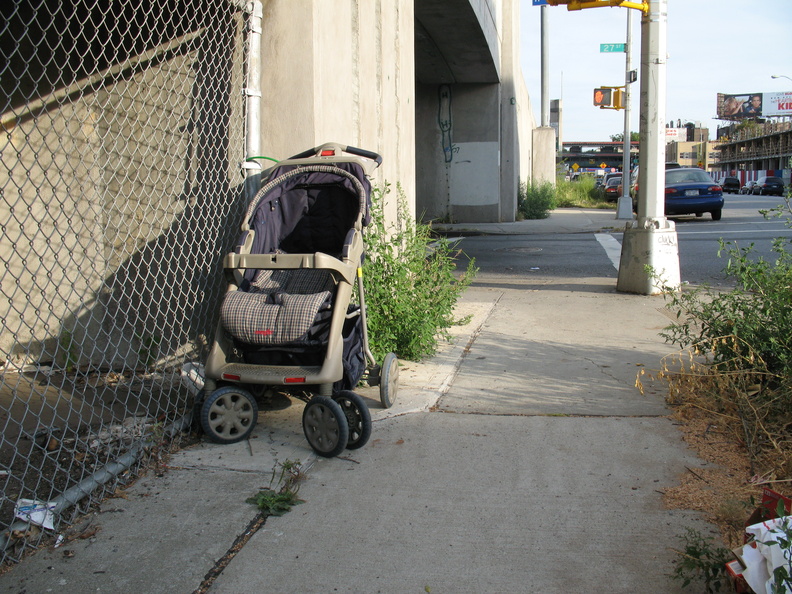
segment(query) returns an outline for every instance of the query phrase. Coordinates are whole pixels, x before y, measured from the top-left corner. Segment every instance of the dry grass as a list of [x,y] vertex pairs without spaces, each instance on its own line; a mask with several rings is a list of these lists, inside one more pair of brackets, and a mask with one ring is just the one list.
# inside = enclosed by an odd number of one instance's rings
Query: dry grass
[[[680,478],[680,484],[663,492],[667,507],[700,511],[721,530],[724,542],[730,549],[742,544],[745,523],[761,498],[762,485],[788,496],[792,490],[792,445],[789,429],[792,425],[792,416],[784,403],[789,399],[788,381],[762,372],[761,362],[751,361],[742,366],[733,365],[730,371],[717,371],[710,363],[707,351],[695,348],[666,359],[660,372],[650,375],[665,382],[668,388],[666,400],[673,410],[671,417],[680,429],[687,444],[707,463],[706,467],[688,468]],[[641,376],[636,384],[642,389]]]

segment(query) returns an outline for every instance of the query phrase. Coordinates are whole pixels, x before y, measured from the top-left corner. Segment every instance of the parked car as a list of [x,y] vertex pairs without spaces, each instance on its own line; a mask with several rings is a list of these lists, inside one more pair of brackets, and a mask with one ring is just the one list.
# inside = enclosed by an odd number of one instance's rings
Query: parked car
[[753,181],[747,181],[745,185],[742,186],[739,193],[744,195],[747,194],[752,194],[752,189],[756,182],[756,181],[751,180]]
[[785,189],[784,184],[782,179],[778,177],[768,176],[764,176],[759,178],[753,187],[751,193],[757,195],[772,195],[783,196]]
[[604,196],[607,201],[618,201],[618,199],[621,195],[621,186],[622,176],[618,175],[610,178],[606,183],[604,190]]
[[722,187],[715,182],[704,170],[697,168],[679,168],[665,171],[665,216],[673,215],[694,214],[699,217],[708,211],[711,215],[713,220],[720,220],[724,203]]
[[[629,193],[633,200],[634,204],[637,200],[638,188],[638,183],[639,169],[640,165],[636,165],[632,170],[630,176],[630,180]],[[680,164],[676,162],[665,162],[665,170],[681,168]]]
[[739,193],[741,189],[741,185],[739,179],[736,177],[726,177],[722,180],[721,184],[724,193]]

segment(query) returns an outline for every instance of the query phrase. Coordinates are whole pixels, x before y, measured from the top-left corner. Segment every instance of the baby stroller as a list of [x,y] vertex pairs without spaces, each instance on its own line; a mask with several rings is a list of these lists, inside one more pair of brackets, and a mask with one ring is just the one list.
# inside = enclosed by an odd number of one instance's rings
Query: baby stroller
[[[195,408],[206,436],[218,443],[235,443],[248,437],[257,423],[258,407],[254,394],[270,388],[310,395],[302,415],[303,431],[311,447],[321,456],[334,457],[346,449],[356,449],[365,445],[371,434],[371,416],[363,398],[352,391],[365,374],[370,386],[378,385],[381,403],[387,408],[393,404],[398,383],[398,360],[389,352],[378,366],[369,348],[362,277],[364,253],[363,228],[370,222],[371,188],[367,174],[382,163],[379,154],[330,142],[279,162],[269,173],[248,207],[237,248],[223,262],[228,288],[221,306],[220,318],[205,370],[205,386]],[[357,282],[359,304],[352,304],[353,282]]]

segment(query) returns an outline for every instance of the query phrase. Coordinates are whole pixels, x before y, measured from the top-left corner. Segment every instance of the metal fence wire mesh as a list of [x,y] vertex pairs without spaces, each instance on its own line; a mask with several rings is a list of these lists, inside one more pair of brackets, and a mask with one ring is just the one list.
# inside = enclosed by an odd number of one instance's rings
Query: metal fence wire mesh
[[[92,501],[117,489],[186,417],[193,395],[181,375],[185,362],[203,360],[207,337],[213,332],[222,285],[221,260],[236,238],[245,203],[240,163],[244,160],[246,48],[248,13],[245,4],[229,0],[4,0],[0,5],[0,111],[3,123],[0,144],[0,318],[3,326],[0,335],[0,540],[3,562],[18,560],[27,546],[36,546]],[[45,511],[54,506],[54,523]]]

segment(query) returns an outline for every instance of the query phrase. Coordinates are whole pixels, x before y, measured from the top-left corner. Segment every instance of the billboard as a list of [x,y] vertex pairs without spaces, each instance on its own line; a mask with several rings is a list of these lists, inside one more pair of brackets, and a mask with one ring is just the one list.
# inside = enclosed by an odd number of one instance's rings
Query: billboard
[[686,128],[670,128],[666,127],[665,130],[665,142],[667,143],[677,141],[687,141],[688,129]]
[[717,93],[717,118],[725,120],[737,120],[745,118],[792,116],[792,91],[788,92],[757,93],[735,94],[727,94]]

